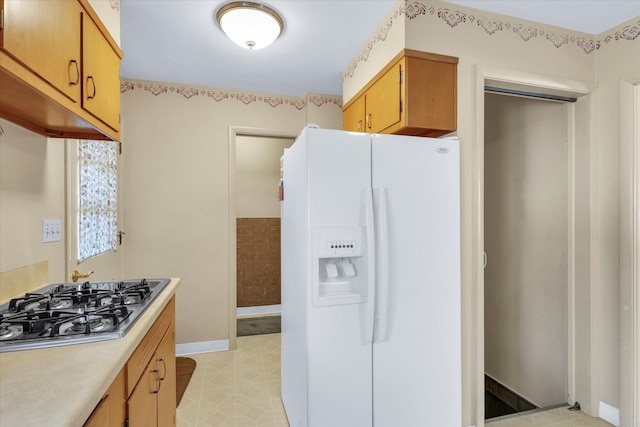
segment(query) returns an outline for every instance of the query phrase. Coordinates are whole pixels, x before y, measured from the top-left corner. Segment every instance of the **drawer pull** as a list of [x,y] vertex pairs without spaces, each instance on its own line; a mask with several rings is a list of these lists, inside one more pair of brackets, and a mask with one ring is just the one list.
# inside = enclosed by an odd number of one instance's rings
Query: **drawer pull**
[[[79,67],[78,62],[77,60],[71,60],[70,59],[68,68],[69,84],[71,86],[78,85],[80,77]],[[72,80],[71,75],[72,64],[75,65],[75,80]]]
[[93,91],[91,95],[87,92],[87,99],[94,99],[96,95],[96,86],[94,80],[92,76],[88,76],[86,82],[87,83],[86,86],[88,89],[89,85],[89,81],[91,81],[91,85],[93,89]]
[[167,372],[166,363],[164,359],[165,358],[160,358],[159,361],[162,362],[164,372],[162,376],[160,377],[160,381],[164,381],[166,377]]

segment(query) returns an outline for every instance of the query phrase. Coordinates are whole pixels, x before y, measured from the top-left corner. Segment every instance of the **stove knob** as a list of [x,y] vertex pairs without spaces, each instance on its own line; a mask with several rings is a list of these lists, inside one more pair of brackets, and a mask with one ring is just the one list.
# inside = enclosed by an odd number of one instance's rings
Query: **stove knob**
[[65,287],[63,284],[59,284],[61,285],[57,285],[54,289],[53,292],[60,292],[64,291]]
[[90,282],[87,281],[82,284],[82,289],[90,289],[91,287],[91,286]]
[[117,289],[124,289],[126,288],[126,284],[123,282],[119,282],[117,285]]

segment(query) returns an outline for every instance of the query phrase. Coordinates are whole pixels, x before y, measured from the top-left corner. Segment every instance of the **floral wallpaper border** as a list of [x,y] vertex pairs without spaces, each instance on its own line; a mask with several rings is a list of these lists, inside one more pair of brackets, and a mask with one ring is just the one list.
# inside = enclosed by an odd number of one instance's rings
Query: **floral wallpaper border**
[[308,95],[307,98],[308,102],[313,103],[316,107],[320,107],[326,104],[331,104],[335,105],[341,109],[343,103],[342,96],[315,95]]
[[120,11],[120,0],[109,0],[110,6],[112,10]]
[[2,136],[5,132],[5,131],[1,125],[0,126],[0,139]]
[[[246,105],[254,103],[263,103],[268,105],[273,108],[281,106],[290,106],[302,111],[307,105],[307,99],[300,97],[289,97],[265,95],[237,92],[232,92],[219,89],[208,89],[150,83],[151,82],[138,82],[122,81],[120,86],[122,94],[131,91],[138,90],[142,90],[155,96],[159,96],[167,94],[176,94],[188,99],[199,96],[204,96],[216,102],[229,101],[239,101]],[[342,108],[342,96],[318,95],[307,95],[308,102],[318,107],[325,105],[335,105]]]
[[372,50],[377,44],[385,41],[391,28],[396,20],[401,17],[412,20],[422,16],[428,17],[432,16],[443,21],[451,28],[461,27],[465,25],[473,25],[490,36],[502,31],[506,31],[518,37],[524,42],[538,38],[545,39],[557,48],[574,45],[578,47],[587,55],[596,51],[605,45],[615,41],[628,40],[634,40],[640,36],[640,20],[634,24],[627,26],[620,30],[607,35],[600,40],[593,38],[577,37],[567,33],[545,30],[521,23],[515,24],[495,18],[490,18],[463,12],[459,10],[446,8],[436,8],[417,1],[403,1],[388,20],[347,68],[343,74],[343,80],[352,77],[359,64],[367,61]]

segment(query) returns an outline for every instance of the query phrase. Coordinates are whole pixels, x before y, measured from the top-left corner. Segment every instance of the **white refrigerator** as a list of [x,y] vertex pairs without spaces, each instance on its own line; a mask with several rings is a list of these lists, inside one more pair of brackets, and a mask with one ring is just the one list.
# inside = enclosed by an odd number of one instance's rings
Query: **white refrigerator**
[[355,133],[306,127],[282,158],[281,227],[282,263],[282,313],[281,396],[290,426],[331,427],[461,427],[461,354],[459,145],[457,139],[439,139]]

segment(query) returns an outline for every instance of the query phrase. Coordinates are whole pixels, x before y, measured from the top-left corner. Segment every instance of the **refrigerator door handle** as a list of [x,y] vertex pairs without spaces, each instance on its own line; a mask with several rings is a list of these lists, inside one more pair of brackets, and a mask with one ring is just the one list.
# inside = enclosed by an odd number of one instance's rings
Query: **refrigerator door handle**
[[384,341],[387,337],[390,290],[389,287],[389,252],[388,209],[386,191],[385,187],[378,189],[378,223],[379,227],[378,244],[379,256],[377,260],[379,268],[378,272],[379,274],[378,281],[379,285],[377,297],[378,306],[377,315],[377,337],[378,341]]
[[376,302],[375,287],[376,280],[375,251],[376,247],[374,221],[373,188],[365,188],[365,212],[367,256],[366,262],[367,266],[367,301],[365,317],[365,342],[369,343],[373,343],[373,335],[375,319],[374,320]]

